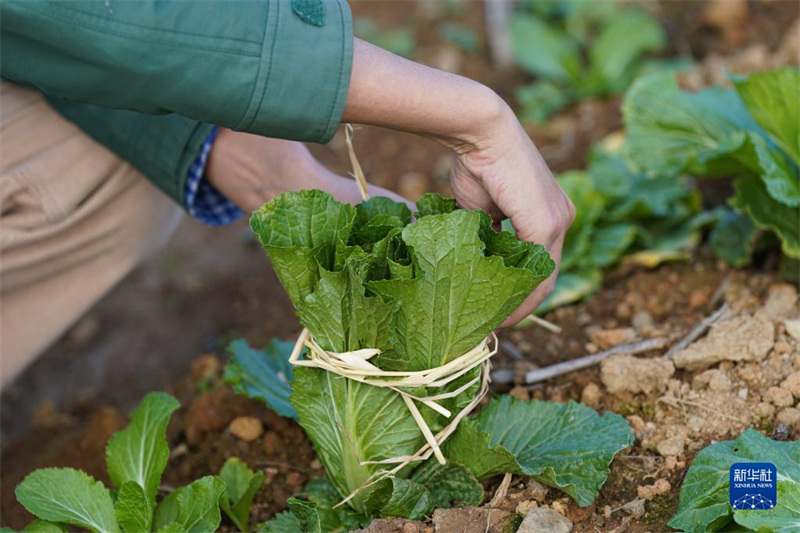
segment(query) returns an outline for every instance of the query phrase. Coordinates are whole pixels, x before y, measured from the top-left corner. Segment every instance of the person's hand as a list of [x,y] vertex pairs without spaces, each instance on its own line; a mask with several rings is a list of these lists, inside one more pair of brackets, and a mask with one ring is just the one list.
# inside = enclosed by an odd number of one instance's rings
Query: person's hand
[[[575,217],[575,206],[557,182],[535,146],[508,107],[502,104],[496,119],[484,124],[474,143],[456,153],[452,164],[451,184],[458,203],[462,208],[473,209],[479,208],[490,214],[495,221],[509,218],[521,240],[542,244],[559,265],[565,234]],[[538,287],[501,326],[513,325],[532,312],[553,291],[557,271]]]
[[[271,138],[220,128],[211,150],[206,168],[206,177],[213,186],[245,212],[255,211],[278,194],[286,191],[317,188],[329,192],[339,201],[351,203],[361,203],[361,197],[353,179],[340,176],[329,171],[316,160],[302,143]],[[370,186],[370,194],[376,196],[388,196],[394,200],[409,203],[406,199],[388,190],[375,186]]]
[[[451,181],[458,204],[464,208],[482,208],[495,219],[509,218],[522,240],[543,244],[558,265],[565,234],[575,216],[574,206],[554,178],[541,156],[507,104],[492,90],[474,81],[411,62],[356,39],[350,88],[344,114],[344,121],[382,126],[423,135],[449,147],[455,152]],[[556,273],[540,285],[502,326],[512,325],[531,313],[553,289]]]

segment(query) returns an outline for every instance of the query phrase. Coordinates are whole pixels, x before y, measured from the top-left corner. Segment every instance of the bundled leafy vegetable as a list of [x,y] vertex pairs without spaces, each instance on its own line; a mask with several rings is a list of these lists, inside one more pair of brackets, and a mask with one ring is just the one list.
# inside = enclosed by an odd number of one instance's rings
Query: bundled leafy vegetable
[[[524,70],[537,77],[537,81],[517,90],[517,99],[522,106],[522,119],[538,122],[546,120],[552,113],[573,102],[588,97],[615,94],[625,89],[635,77],[648,68],[654,68],[658,65],[654,60],[644,61],[645,54],[661,49],[665,43],[665,34],[659,23],[639,8],[622,7],[616,2],[564,2],[529,2],[513,18],[510,29],[513,50],[516,61]],[[658,66],[672,68],[683,65],[679,63],[663,63]]]
[[[340,352],[376,347],[382,351],[374,362],[380,369],[413,371],[439,367],[471,349],[495,328],[554,270],[554,264],[542,246],[518,241],[511,233],[493,231],[490,218],[482,212],[457,210],[454,203],[435,195],[424,196],[418,204],[418,221],[411,225],[411,211],[404,205],[385,198],[374,198],[355,207],[337,202],[321,190],[282,194],[254,213],[250,225],[264,247],[301,320],[324,350]],[[362,464],[415,454],[425,439],[402,399],[393,391],[364,384],[314,368],[297,368],[294,372],[292,403],[335,487],[343,497],[362,486],[383,465]],[[480,370],[476,368],[440,389],[413,390],[418,397],[458,390],[476,378]],[[455,414],[470,402],[477,389],[477,383],[440,404]],[[424,406],[421,413],[434,434],[447,424],[448,418]],[[365,501],[376,488],[371,486],[351,501],[355,509],[365,511]]]
[[734,89],[715,87],[694,93],[681,90],[672,74],[653,75],[639,80],[627,94],[623,106],[623,114],[627,132],[626,158],[636,171],[652,176],[689,174],[700,177],[734,177],[735,193],[729,203],[737,213],[723,219],[712,241],[725,259],[736,265],[743,265],[749,262],[758,229],[774,233],[780,240],[783,253],[790,258],[800,258],[800,101],[800,71],[792,66],[783,69],[755,74],[745,79],[734,79]]
[[[772,440],[749,428],[736,440],[715,443],[701,450],[694,460],[685,477],[681,488],[679,506],[676,514],[668,525],[690,533],[722,530],[731,520],[748,531],[766,531],[780,533],[800,531],[800,442],[780,442]],[[778,491],[776,507],[768,511],[757,511],[733,510],[729,503],[729,483],[731,466],[736,463],[759,462],[767,458],[777,468],[777,487]]]
[[168,533],[179,532],[213,533],[220,524],[219,500],[226,488],[226,483],[217,476],[207,476],[172,492],[157,503],[158,486],[169,457],[169,451],[165,436],[166,428],[172,413],[180,406],[175,399],[165,393],[149,393],[134,411],[129,427],[115,434],[109,441],[106,450],[108,474],[117,491],[113,493],[102,484],[83,472],[69,468],[48,468],[37,470],[30,474],[17,486],[15,493],[19,502],[39,519],[29,525],[26,531],[66,531],[67,524],[96,532],[110,532],[139,533],[153,531]]

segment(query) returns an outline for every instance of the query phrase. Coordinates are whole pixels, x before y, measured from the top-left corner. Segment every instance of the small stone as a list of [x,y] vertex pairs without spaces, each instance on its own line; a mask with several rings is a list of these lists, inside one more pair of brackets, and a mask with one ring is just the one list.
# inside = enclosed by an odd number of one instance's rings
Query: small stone
[[294,487],[299,487],[303,485],[304,477],[300,472],[294,471],[288,474],[286,478],[287,484]]
[[792,394],[795,399],[800,400],[800,371],[790,374],[780,385],[780,387],[785,390]]
[[641,498],[637,498],[625,504],[620,508],[637,519],[645,515],[646,509],[645,504],[645,500]]
[[573,528],[572,522],[557,512],[551,509],[541,508],[537,508],[530,511],[521,524],[516,533],[539,533],[543,532],[554,533],[570,533]]
[[281,437],[277,433],[273,432],[269,432],[265,434],[263,441],[263,446],[264,452],[267,457],[273,457],[279,454],[282,449],[284,448],[284,444]]
[[591,354],[597,353],[599,349],[598,349],[597,345],[591,342],[585,344],[584,349],[586,353]]
[[798,294],[796,286],[786,283],[770,285],[767,298],[763,308],[764,313],[770,318],[774,320],[788,317],[795,312],[798,300]]
[[800,409],[792,407],[788,407],[783,409],[777,413],[776,418],[776,422],[787,425],[795,429],[800,429]]
[[708,303],[709,299],[709,295],[707,291],[708,290],[698,289],[691,292],[689,296],[689,307],[694,310],[698,309],[702,307]]
[[636,330],[632,328],[618,328],[614,329],[611,329],[596,331],[590,335],[590,340],[602,350],[608,349],[615,346],[622,344],[630,343],[636,340]]
[[791,337],[797,341],[800,341],[800,319],[793,320],[785,320],[784,323],[787,332]]
[[242,416],[234,419],[230,424],[228,428],[231,434],[244,441],[250,442],[261,436],[263,433],[263,426],[260,420],[254,417]]
[[613,394],[623,392],[642,393],[664,392],[675,369],[672,362],[664,358],[640,358],[624,354],[620,354],[604,360],[601,366],[601,379],[607,390]]
[[774,404],[777,408],[792,406],[794,402],[792,393],[785,388],[775,387],[770,387],[763,396],[764,401]]
[[738,391],[738,397],[741,399],[747,399],[748,395],[749,392],[747,388],[743,388]]
[[594,383],[590,383],[582,390],[581,402],[586,405],[595,409],[600,408],[602,397],[602,392],[599,386]]
[[696,434],[700,434],[707,424],[706,420],[702,416],[692,415],[686,418],[686,426],[692,433]]
[[683,454],[685,449],[685,441],[683,437],[675,436],[663,440],[657,444],[656,448],[659,454],[665,457],[672,456],[679,456]]
[[644,310],[640,310],[634,314],[631,322],[633,327],[637,330],[641,330],[647,328],[652,327],[654,323],[652,316],[648,311]]
[[637,493],[639,497],[646,500],[650,500],[658,496],[668,493],[672,487],[668,480],[663,478],[657,480],[653,485],[645,485],[637,487]]
[[534,479],[530,478],[527,483],[527,487],[530,492],[533,499],[540,503],[544,502],[549,492],[549,489],[541,483]]
[[531,500],[527,500],[519,503],[515,510],[516,513],[522,515],[523,517],[530,513],[530,511],[538,507],[538,502]]

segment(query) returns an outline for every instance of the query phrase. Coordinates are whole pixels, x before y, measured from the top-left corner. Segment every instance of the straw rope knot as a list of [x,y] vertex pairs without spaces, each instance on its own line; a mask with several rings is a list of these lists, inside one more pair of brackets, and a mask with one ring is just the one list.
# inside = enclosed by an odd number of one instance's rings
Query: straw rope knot
[[[440,448],[443,443],[455,430],[460,421],[473,409],[488,392],[490,369],[490,358],[497,352],[497,339],[493,332],[468,352],[439,367],[418,371],[384,371],[368,361],[382,352],[378,349],[370,348],[347,352],[330,352],[321,348],[307,329],[303,329],[296,342],[289,360],[292,365],[318,368],[361,383],[392,390],[402,398],[427,442],[413,455],[396,457],[380,461],[366,462],[361,464],[399,464],[393,471],[398,471],[412,462],[427,459],[432,453],[440,464],[447,463]],[[407,389],[420,387],[433,388],[444,387],[477,367],[483,368],[480,375],[452,391],[421,397],[410,393]],[[438,402],[453,398],[479,383],[480,387],[478,393],[468,405],[455,415]],[[450,419],[450,423],[435,435],[422,416],[417,404],[423,405]],[[308,350],[305,357],[301,358],[304,348]]]

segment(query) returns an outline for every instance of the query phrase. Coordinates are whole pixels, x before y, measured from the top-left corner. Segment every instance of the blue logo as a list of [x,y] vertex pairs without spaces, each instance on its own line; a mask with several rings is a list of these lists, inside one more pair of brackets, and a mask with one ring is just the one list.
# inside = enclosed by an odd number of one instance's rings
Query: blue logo
[[729,475],[730,487],[730,496],[729,503],[735,510],[766,510],[773,509],[777,503],[777,474],[775,465],[771,463],[737,463],[731,466]]

